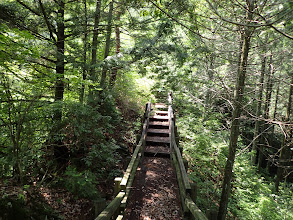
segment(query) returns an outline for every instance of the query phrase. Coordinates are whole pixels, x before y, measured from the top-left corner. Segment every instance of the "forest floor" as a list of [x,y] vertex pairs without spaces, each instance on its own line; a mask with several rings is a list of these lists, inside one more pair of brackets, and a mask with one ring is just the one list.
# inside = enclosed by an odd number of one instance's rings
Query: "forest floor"
[[[22,186],[12,178],[11,180],[1,181],[0,179],[0,207],[2,214],[0,212],[0,219],[6,220],[27,219],[51,219],[74,220],[94,219],[93,200],[82,198],[78,198],[73,194],[64,189],[57,186],[56,185],[52,187],[50,183],[45,183],[41,185],[34,183],[34,184]],[[122,121],[115,128],[111,138],[115,139],[121,147],[118,152],[122,158],[118,162],[117,166],[121,171],[125,171],[129,162],[131,154],[135,145],[135,138],[133,133],[136,133],[135,128],[135,123],[140,116],[137,112],[131,110],[122,112]],[[114,180],[109,180],[107,181],[99,180],[98,190],[107,200],[111,200],[113,197]],[[19,212],[16,216],[15,212]],[[23,216],[30,216],[27,218]]]

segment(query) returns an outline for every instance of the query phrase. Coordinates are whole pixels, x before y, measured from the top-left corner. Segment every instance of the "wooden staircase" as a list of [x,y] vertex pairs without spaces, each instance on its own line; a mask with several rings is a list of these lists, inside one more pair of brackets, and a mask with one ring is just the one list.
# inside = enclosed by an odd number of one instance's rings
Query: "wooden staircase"
[[149,125],[147,129],[146,144],[144,152],[145,157],[146,156],[159,157],[163,157],[170,158],[170,131],[169,126],[170,124],[169,119],[168,108],[165,104],[159,103],[154,104],[154,105],[149,117]]
[[182,209],[180,204],[179,189],[176,178],[176,172],[172,164],[171,155],[171,134],[170,123],[171,119],[168,110],[168,106],[162,103],[151,104],[152,108],[148,116],[148,125],[146,129],[145,145],[142,151],[143,157],[138,167],[133,185],[132,186],[132,193],[130,196],[130,200],[126,208],[124,219],[133,220],[156,219],[163,219],[178,220],[182,219]]

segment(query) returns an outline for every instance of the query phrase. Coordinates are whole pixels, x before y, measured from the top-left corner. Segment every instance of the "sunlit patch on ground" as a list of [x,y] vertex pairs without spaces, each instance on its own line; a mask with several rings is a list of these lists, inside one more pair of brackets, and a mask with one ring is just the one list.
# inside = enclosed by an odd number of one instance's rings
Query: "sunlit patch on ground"
[[134,220],[164,220],[162,219],[178,220],[182,219],[182,216],[180,204],[178,187],[176,179],[176,175],[170,159],[164,158],[145,157],[137,172],[128,206],[125,213],[125,219]]

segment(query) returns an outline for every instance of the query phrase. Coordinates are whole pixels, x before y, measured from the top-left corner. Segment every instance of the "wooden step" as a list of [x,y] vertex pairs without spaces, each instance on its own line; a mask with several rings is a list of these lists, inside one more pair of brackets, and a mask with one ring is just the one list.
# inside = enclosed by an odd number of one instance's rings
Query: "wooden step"
[[150,120],[154,121],[163,120],[167,120],[170,118],[168,116],[154,115],[156,116],[152,116],[148,117],[150,118]]
[[146,142],[148,143],[152,142],[150,143],[158,143],[169,144],[170,142],[170,137],[166,137],[152,136],[147,136],[146,138]]
[[156,103],[154,104],[155,108],[159,109],[157,108],[168,108],[168,106],[166,104],[162,103]]
[[163,121],[165,122],[159,121],[151,121],[150,120],[149,125],[154,126],[169,126],[169,122],[167,121],[168,122]]
[[158,157],[165,157],[169,158],[170,156],[171,151],[169,147],[157,146],[146,146],[144,153],[145,156]]
[[147,131],[148,133],[152,133],[165,134],[169,134],[169,129],[155,129],[149,128]]
[[168,111],[163,111],[157,110],[156,112],[155,110],[155,115],[168,116]]

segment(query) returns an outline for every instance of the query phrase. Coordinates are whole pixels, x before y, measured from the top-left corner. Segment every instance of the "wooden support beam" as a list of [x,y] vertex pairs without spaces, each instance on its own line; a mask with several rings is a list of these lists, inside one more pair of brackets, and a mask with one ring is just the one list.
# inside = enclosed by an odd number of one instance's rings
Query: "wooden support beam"
[[182,178],[186,192],[189,193],[191,192],[191,189],[188,177],[186,171],[183,160],[178,147],[177,147],[175,142],[175,145],[173,141],[173,148],[175,152],[177,158],[181,173],[182,177]]
[[197,197],[197,184],[195,183],[191,183],[191,191],[190,195],[193,202],[196,203]]
[[96,217],[105,209],[106,205],[106,199],[104,198],[100,198],[94,201],[94,216]]
[[178,182],[180,196],[182,208],[184,213],[187,213],[189,211],[186,205],[185,206],[186,191],[183,182],[180,169],[177,158],[175,154],[176,153],[172,153],[171,155],[175,169],[177,178],[177,182]]
[[195,219],[198,220],[208,220],[208,219],[204,214],[197,206],[192,200],[188,194],[187,197],[185,199],[185,203],[188,208],[192,214]]
[[[120,204],[125,194],[125,192],[120,192],[104,210],[95,220],[110,220],[116,211],[120,208]],[[115,216],[114,217],[115,219]]]
[[114,196],[115,196],[120,192],[121,188],[120,184],[122,180],[122,177],[116,177],[114,181]]
[[130,162],[124,175],[120,185],[121,186],[121,190],[126,190],[126,186],[130,176],[133,170],[134,164],[139,153],[141,149],[141,145],[138,145],[135,150],[132,157]]
[[133,169],[127,184],[125,192],[126,192],[126,193],[123,200],[122,199],[121,206],[122,210],[124,210],[126,207],[132,186],[135,176],[136,171],[140,161],[141,155],[140,153],[139,155],[133,166]]
[[218,214],[216,210],[212,209],[207,209],[206,214],[207,218],[210,220],[218,219],[217,218],[217,214]]
[[136,144],[137,146],[141,138],[141,134],[137,134],[136,137]]

